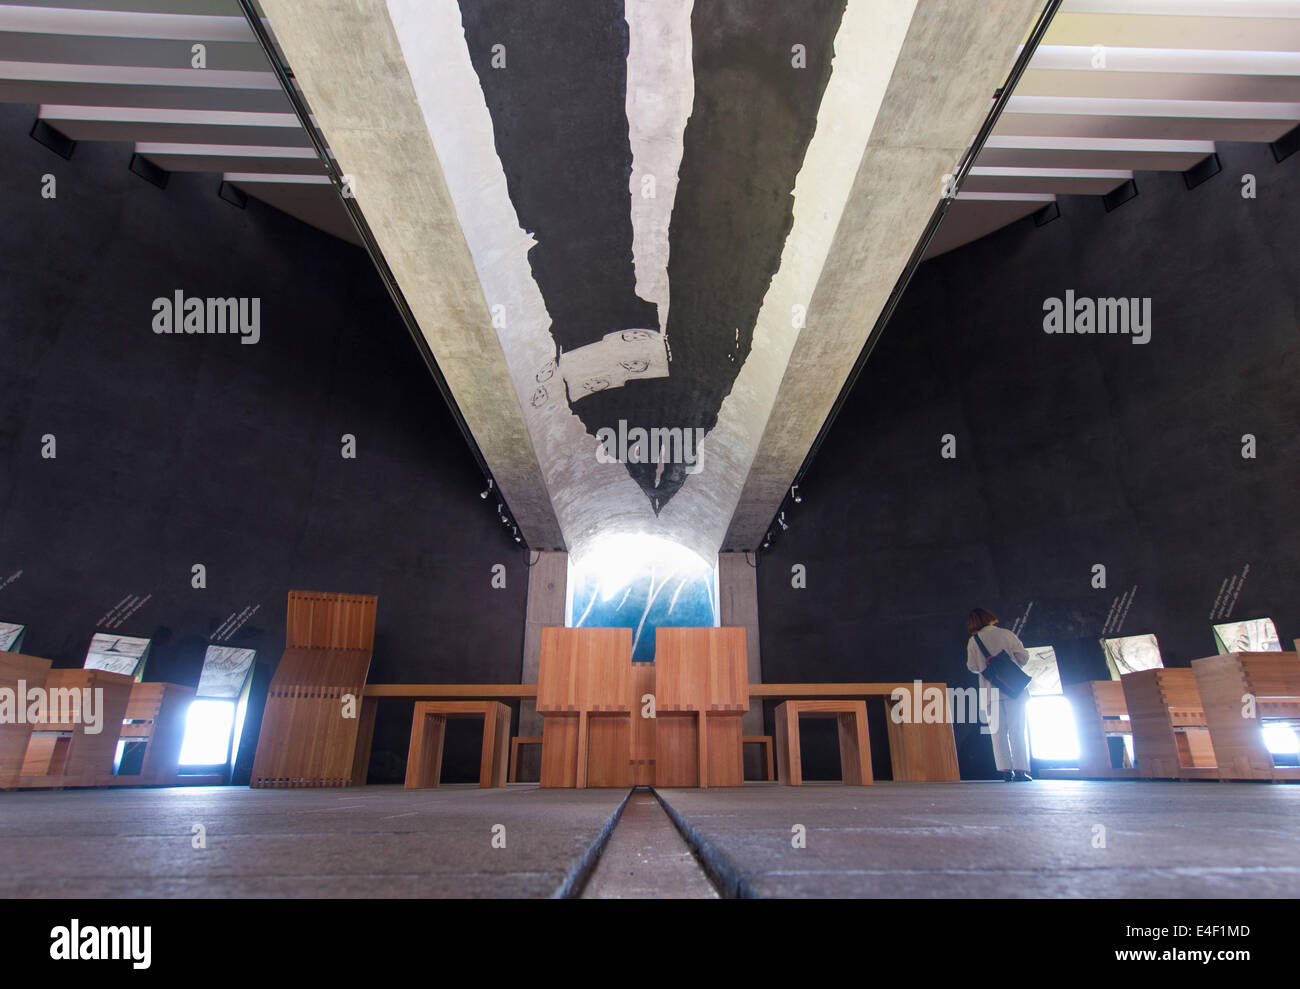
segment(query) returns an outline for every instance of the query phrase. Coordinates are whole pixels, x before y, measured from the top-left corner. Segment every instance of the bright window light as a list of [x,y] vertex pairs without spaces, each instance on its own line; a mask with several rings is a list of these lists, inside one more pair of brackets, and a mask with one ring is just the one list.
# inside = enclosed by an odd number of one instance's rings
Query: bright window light
[[1038,759],[1052,761],[1078,761],[1080,754],[1077,733],[1070,703],[1062,694],[1032,696],[1027,704],[1032,756]]
[[185,733],[179,763],[186,766],[200,765],[207,766],[227,764],[229,758],[231,734],[235,715],[235,702],[223,700],[200,699],[192,702],[188,712]]
[[1262,728],[1264,743],[1271,755],[1293,755],[1300,754],[1300,737],[1292,726],[1286,723],[1276,722],[1274,723],[1265,723]]
[[657,627],[715,627],[718,623],[717,564],[676,543],[646,534],[623,534],[604,536],[570,557],[565,622],[570,627],[624,627],[633,629],[633,661],[653,660]]

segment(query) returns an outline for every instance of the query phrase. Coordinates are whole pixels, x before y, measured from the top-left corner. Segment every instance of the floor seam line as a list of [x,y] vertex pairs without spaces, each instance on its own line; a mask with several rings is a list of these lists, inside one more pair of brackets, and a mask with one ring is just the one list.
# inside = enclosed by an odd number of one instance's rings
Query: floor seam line
[[594,839],[570,867],[559,885],[551,895],[550,899],[576,899],[580,897],[613,833],[622,814],[637,787],[631,787]]
[[759,894],[752,888],[738,868],[680,815],[653,785],[650,790],[696,858],[709,881],[722,899],[740,899],[759,898]]

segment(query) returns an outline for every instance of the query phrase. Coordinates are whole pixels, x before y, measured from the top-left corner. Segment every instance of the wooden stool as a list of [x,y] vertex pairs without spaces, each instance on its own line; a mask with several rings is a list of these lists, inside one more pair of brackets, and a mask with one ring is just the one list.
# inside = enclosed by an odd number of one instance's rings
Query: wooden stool
[[742,736],[742,744],[758,744],[763,746],[763,764],[764,779],[769,782],[776,780],[771,736],[764,735],[760,736]]
[[780,782],[787,785],[802,785],[801,754],[798,723],[800,717],[836,717],[838,725],[842,779],[845,785],[871,785],[873,781],[868,738],[865,701],[839,700],[788,700],[776,707],[776,752]]
[[510,710],[505,704],[494,701],[423,701],[415,704],[405,783],[406,790],[439,787],[446,721],[450,717],[483,717],[484,723],[479,787],[483,788],[500,787],[506,783],[509,746]]
[[521,745],[541,745],[543,740],[541,736],[521,736],[511,739],[508,781],[512,783],[517,782],[518,758],[518,750]]

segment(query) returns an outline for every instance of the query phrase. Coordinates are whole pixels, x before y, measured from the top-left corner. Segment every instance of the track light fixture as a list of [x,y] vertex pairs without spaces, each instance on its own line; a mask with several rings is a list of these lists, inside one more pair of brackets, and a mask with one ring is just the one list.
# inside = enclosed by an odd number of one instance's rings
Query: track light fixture
[[771,544],[772,536],[772,532],[769,530],[765,537],[764,541],[762,544],[761,548],[765,550],[769,548]]
[[798,504],[802,502],[802,498],[798,491],[799,484],[794,484],[791,488],[791,495],[794,503]]
[[480,493],[479,497],[486,500],[493,489],[494,483],[493,479],[488,478],[487,483],[487,489],[481,492]]
[[789,527],[784,518],[784,510],[778,515],[778,522],[780,526],[783,531],[787,531]]

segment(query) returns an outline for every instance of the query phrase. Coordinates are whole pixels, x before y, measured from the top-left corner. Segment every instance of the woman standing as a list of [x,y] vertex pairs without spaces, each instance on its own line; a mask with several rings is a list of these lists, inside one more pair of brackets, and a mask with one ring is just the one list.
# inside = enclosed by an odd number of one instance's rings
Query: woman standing
[[1030,755],[1027,716],[1028,689],[1013,699],[998,689],[994,695],[985,692],[995,690],[983,674],[991,657],[1004,650],[1022,669],[1028,661],[1028,653],[1015,633],[997,626],[998,618],[986,609],[977,608],[968,613],[967,626],[971,637],[968,643],[966,665],[970,671],[979,674],[982,705],[985,698],[997,697],[996,722],[991,715],[995,712],[985,711],[990,724],[996,766],[1005,781],[1030,781]]

